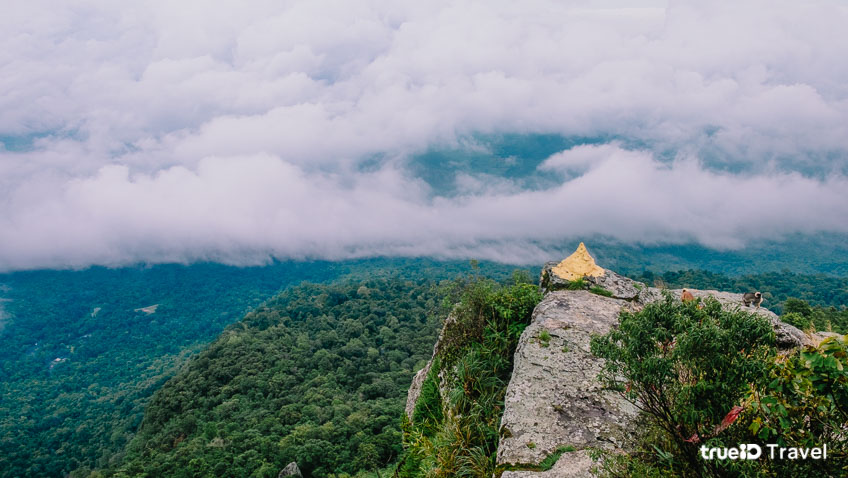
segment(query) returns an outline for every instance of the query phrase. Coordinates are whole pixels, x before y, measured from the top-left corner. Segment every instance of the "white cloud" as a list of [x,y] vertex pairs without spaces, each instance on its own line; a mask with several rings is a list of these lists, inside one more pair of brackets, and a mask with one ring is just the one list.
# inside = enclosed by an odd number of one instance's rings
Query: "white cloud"
[[545,259],[545,245],[564,238],[600,234],[652,243],[696,241],[719,248],[740,246],[740,238],[770,238],[796,230],[835,230],[848,234],[848,214],[844,202],[848,179],[837,176],[823,183],[794,173],[763,176],[737,176],[705,170],[695,159],[681,159],[666,165],[645,152],[626,151],[614,146],[581,147],[558,155],[544,165],[549,170],[562,167],[561,159],[575,153],[586,168],[581,175],[549,190],[539,191],[484,192],[457,198],[429,198],[426,185],[389,166],[370,173],[311,173],[271,155],[202,159],[193,170],[178,165],[152,174],[131,174],[125,165],[104,166],[95,177],[69,181],[61,192],[29,209],[21,207],[11,221],[0,224],[0,255],[6,268],[16,268],[34,264],[57,266],[119,263],[136,260],[164,261],[183,260],[261,261],[270,256],[336,258],[380,254],[404,254],[455,257],[471,254],[481,258],[519,262]]
[[[540,243],[593,232],[638,241],[695,241],[714,246],[738,246],[747,240],[798,231],[846,231],[848,202],[844,194],[848,132],[848,10],[841,2],[757,1],[723,5],[699,2],[651,2],[634,9],[629,2],[349,2],[327,1],[275,2],[139,2],[129,5],[87,0],[76,5],[34,1],[5,8],[0,23],[0,138],[39,136],[26,151],[0,151],[0,268],[205,259],[236,261],[248,258],[388,254],[472,255],[509,260],[541,260]],[[560,179],[546,191],[522,191],[512,181],[464,174],[457,177],[458,197],[440,198],[404,169],[404,157],[433,145],[464,145],[474,133],[536,133],[619,138],[621,142],[576,148],[549,158],[540,171]],[[376,153],[388,158],[376,171],[362,172],[358,163]],[[799,164],[823,173],[817,181],[793,171]],[[678,151],[677,160],[662,163],[652,151]],[[708,158],[728,172],[717,172],[697,158]],[[641,144],[642,150],[628,151],[621,144]]]

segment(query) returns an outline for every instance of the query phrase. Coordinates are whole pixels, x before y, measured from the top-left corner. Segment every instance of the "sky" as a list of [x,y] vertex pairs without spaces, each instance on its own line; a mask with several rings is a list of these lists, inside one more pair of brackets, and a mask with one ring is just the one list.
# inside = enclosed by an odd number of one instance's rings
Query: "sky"
[[[840,1],[639,2],[379,1],[89,1],[51,2],[34,0],[6,5],[0,20],[0,270],[171,262],[215,261],[242,264],[293,258],[335,259],[387,255],[488,259],[519,263],[543,262],[566,239],[601,236],[638,244],[697,244],[731,249],[796,233],[848,233],[848,28],[848,4]],[[539,159],[518,150],[505,157],[496,154],[492,143],[538,137],[563,138],[563,147]],[[530,183],[513,174],[492,173],[517,164],[543,180]],[[461,158],[483,154],[490,168],[469,167]],[[421,160],[431,151],[452,151],[449,162]],[[450,182],[449,192],[433,184],[433,176]]]

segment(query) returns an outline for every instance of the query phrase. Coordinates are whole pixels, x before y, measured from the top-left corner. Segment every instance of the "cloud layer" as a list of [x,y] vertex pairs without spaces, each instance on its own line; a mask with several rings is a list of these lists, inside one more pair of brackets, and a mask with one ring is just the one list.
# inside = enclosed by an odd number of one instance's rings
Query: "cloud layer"
[[[848,49],[848,8],[838,2],[749,2],[725,6],[695,2],[660,2],[633,9],[628,2],[429,2],[216,2],[138,2],[130,6],[91,0],[73,6],[34,2],[14,6],[0,21],[0,187],[0,269],[193,260],[260,261],[271,256],[336,258],[382,254],[468,256],[520,262],[544,259],[546,246],[568,237],[601,234],[628,241],[700,243],[718,247],[737,247],[749,240],[802,231],[848,232]],[[409,158],[432,147],[468,148],[473,135],[514,133],[615,139],[606,144],[581,146],[556,154],[539,166],[539,172],[557,180],[546,190],[523,190],[511,179],[461,174],[455,196],[441,197],[406,168]]]

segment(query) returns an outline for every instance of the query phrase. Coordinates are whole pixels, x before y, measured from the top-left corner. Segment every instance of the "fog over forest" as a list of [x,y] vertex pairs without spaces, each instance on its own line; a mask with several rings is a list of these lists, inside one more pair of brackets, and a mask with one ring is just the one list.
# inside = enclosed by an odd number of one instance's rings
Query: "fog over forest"
[[[5,7],[0,28],[0,270],[198,260],[256,264],[272,257],[333,259],[379,255],[473,257],[519,263],[539,262],[563,240],[596,235],[644,244],[693,242],[716,248],[739,248],[755,240],[780,238],[795,233],[848,233],[848,6],[838,1],[760,1],[720,4],[697,2],[544,2],[339,2],[335,1],[251,2],[85,2],[77,5],[34,0]],[[561,149],[534,148],[534,138],[563,138]],[[448,177],[448,193],[429,178]],[[448,156],[442,161],[427,161],[434,150]],[[511,141],[524,141],[519,148],[497,149]]]

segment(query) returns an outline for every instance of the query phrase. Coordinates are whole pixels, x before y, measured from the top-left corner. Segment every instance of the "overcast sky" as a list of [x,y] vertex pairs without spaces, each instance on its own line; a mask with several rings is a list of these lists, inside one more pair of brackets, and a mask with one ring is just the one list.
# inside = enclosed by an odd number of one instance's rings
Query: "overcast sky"
[[[711,247],[736,248],[754,240],[798,232],[848,232],[848,4],[839,1],[651,2],[634,9],[634,2],[360,1],[152,1],[12,2],[0,18],[0,270],[146,262],[213,260],[241,263],[277,258],[340,258],[386,254],[482,258],[525,263],[551,259],[547,245],[597,234],[650,244],[697,242]],[[411,158],[431,149],[487,149],[480,137],[513,134],[557,134],[569,138],[613,138],[556,152],[537,167],[551,182],[542,189],[527,189],[509,177],[458,175],[455,194],[441,195],[408,167]]]

